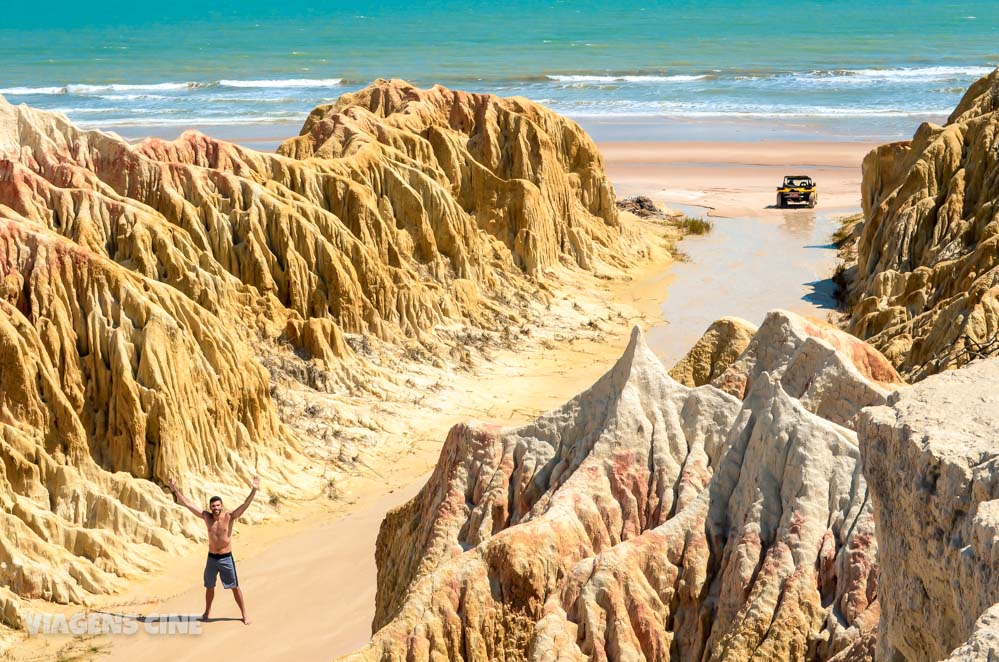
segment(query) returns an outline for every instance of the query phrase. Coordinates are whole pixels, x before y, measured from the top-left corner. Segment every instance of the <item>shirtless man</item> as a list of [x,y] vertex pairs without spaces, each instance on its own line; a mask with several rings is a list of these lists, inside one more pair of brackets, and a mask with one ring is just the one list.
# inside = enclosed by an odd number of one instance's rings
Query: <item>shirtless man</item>
[[259,478],[255,477],[250,484],[252,489],[244,502],[232,512],[224,512],[222,498],[214,496],[210,499],[208,511],[200,510],[179,492],[173,479],[169,479],[169,488],[180,504],[205,521],[208,530],[209,552],[204,574],[204,585],[206,589],[206,607],[201,620],[208,620],[214,596],[217,575],[221,576],[223,588],[232,589],[234,598],[241,612],[243,624],[249,624],[241,590],[238,585],[235,563],[231,551],[231,539],[234,522],[246,511],[253,499],[259,486]]

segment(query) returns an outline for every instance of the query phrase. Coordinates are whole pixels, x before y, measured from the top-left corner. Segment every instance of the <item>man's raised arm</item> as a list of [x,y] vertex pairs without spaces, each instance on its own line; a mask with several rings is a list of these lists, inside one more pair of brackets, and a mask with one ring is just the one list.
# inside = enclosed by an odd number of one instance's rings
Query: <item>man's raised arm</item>
[[259,477],[254,477],[250,484],[251,488],[251,491],[244,502],[232,512],[232,516],[234,519],[239,517],[246,511],[253,499],[257,491],[260,482]]
[[176,498],[177,502],[185,507],[201,519],[205,519],[205,510],[196,508],[177,488],[175,481],[171,478],[168,482],[169,488]]

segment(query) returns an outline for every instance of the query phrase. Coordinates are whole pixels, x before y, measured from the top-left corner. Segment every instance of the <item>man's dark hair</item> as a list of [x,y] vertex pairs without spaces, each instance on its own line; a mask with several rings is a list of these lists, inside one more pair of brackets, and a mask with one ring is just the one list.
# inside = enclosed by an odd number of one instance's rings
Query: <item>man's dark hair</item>
[[222,502],[222,498],[218,496],[212,496],[209,502],[209,505],[217,501],[221,503]]

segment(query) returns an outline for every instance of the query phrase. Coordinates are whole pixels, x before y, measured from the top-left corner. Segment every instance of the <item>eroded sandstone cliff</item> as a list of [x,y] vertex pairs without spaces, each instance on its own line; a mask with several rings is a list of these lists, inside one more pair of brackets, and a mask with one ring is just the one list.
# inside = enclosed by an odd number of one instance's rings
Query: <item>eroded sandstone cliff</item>
[[582,269],[605,276],[643,254],[643,243],[620,224],[599,154],[590,139],[573,123],[526,100],[415,88],[402,81],[380,81],[312,114],[300,137],[287,141],[276,154],[259,153],[191,131],[174,141],[151,139],[133,145],[111,134],[78,130],[63,117],[0,101],[0,563],[4,573],[0,612],[4,623],[18,625],[17,596],[80,603],[155,565],[156,555],[202,535],[156,485],[179,475],[196,498],[211,492],[233,497],[248,476],[260,474],[274,497],[318,493],[334,448],[327,432],[350,414],[338,409],[323,429],[290,426],[276,401],[303,407],[308,400],[279,398],[284,387],[382,395],[401,379],[406,357],[430,365],[467,357],[469,332],[499,332],[540,320],[552,295],[546,280],[554,268]]
[[879,615],[874,521],[854,431],[808,410],[824,408],[804,382],[811,378],[833,392],[867,394],[832,411],[849,423],[863,405],[885,403],[884,378],[898,378],[885,359],[842,332],[777,311],[754,336],[757,350],[732,366],[728,383],[740,385],[739,398],[712,386],[689,388],[672,380],[636,331],[624,356],[600,381],[564,406],[519,429],[502,429],[469,423],[452,429],[433,476],[417,497],[387,517],[379,534],[376,633],[367,647],[346,659],[577,660],[828,659],[860,650],[870,643]]
[[[439,85],[425,91],[398,80],[377,82],[359,92],[342,96],[335,104],[317,107],[308,117],[300,137],[283,143],[278,153],[301,159],[312,157],[335,160],[350,156],[356,177],[374,186],[381,195],[402,184],[386,172],[386,160],[394,173],[402,173],[411,187],[436,185],[454,201],[496,245],[485,247],[509,253],[517,265],[534,274],[567,259],[587,268],[596,268],[601,260],[619,257],[618,234],[607,229],[618,225],[613,191],[604,173],[602,157],[582,128],[544,107],[522,98],[501,99],[491,95],[448,90]],[[431,219],[429,214],[404,214],[407,229],[417,247],[433,226],[449,226],[448,218]],[[450,259],[459,273],[477,256],[437,236],[437,252]]]
[[848,330],[876,346],[909,379],[918,379],[981,357],[999,354],[999,211],[995,205],[999,192],[999,160],[997,149],[999,70],[973,84],[944,126],[923,123],[909,142],[889,144],[875,150],[865,158],[862,198],[865,216],[856,247],[856,257],[846,265]]

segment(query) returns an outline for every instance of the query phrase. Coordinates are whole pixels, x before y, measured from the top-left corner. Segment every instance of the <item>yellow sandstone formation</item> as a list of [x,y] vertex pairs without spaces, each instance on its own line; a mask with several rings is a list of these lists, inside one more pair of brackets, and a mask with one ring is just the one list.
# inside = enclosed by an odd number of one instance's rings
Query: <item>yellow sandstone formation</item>
[[724,317],[712,323],[698,341],[680,361],[676,363],[670,371],[670,376],[678,382],[687,386],[694,387],[709,384],[717,378],[743,353],[758,328],[744,319],[733,317]]
[[999,70],[973,84],[944,126],[922,124],[911,141],[881,146],[865,158],[862,196],[865,218],[856,247],[856,258],[846,265],[848,330],[881,350],[909,380],[917,380],[977,358],[999,354],[999,212],[995,202],[999,196],[998,109]]
[[434,352],[461,351],[467,329],[501,330],[537,320],[551,294],[545,282],[551,269],[582,269],[605,275],[635,260],[644,244],[620,225],[601,159],[592,141],[573,123],[527,100],[413,87],[402,81],[381,81],[312,113],[300,137],[287,141],[276,154],[259,153],[188,130],[175,141],[151,139],[133,145],[111,134],[78,130],[63,117],[0,101],[0,563],[5,564],[0,618],[17,626],[19,597],[86,603],[90,595],[114,590],[128,577],[154,567],[159,554],[203,535],[158,487],[170,476],[182,477],[197,497],[243,491],[239,480],[262,474],[271,493],[291,496],[318,493],[324,442],[286,424],[274,402],[281,387],[268,367],[314,388],[379,389],[364,375],[394,378],[391,361],[379,367],[379,357]]
[[300,137],[284,142],[278,153],[301,159],[313,157],[336,160],[350,157],[352,176],[372,186],[379,196],[388,196],[400,230],[406,231],[419,252],[435,233],[436,251],[449,259],[460,278],[474,268],[475,253],[453,250],[461,247],[446,231],[461,230],[447,212],[443,218],[429,210],[404,208],[415,196],[400,195],[398,188],[412,186],[420,198],[448,207],[457,202],[456,214],[471,221],[492,240],[486,248],[511,255],[515,263],[531,275],[567,259],[587,269],[597,269],[601,261],[616,257],[619,234],[607,230],[618,226],[613,190],[604,174],[602,158],[583,129],[548,109],[522,98],[501,99],[491,95],[452,91],[439,85],[424,91],[399,80],[379,81],[356,93],[344,95],[334,105],[317,107],[308,117]]

